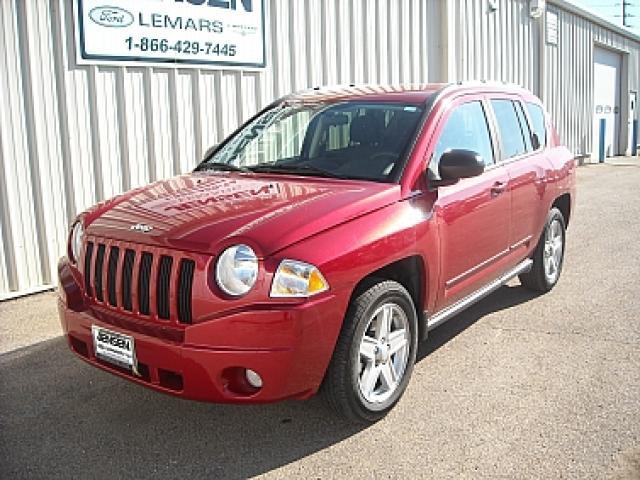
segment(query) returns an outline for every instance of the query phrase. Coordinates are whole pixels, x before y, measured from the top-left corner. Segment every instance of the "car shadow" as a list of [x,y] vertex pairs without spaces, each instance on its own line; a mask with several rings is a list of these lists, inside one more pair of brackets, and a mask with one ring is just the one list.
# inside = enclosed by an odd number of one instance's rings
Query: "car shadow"
[[523,287],[518,284],[514,286],[508,285],[503,286],[495,292],[465,310],[438,327],[429,332],[427,339],[419,345],[417,356],[417,361],[419,362],[475,323],[486,315],[495,312],[516,306],[537,297],[538,293]]
[[[317,398],[304,402],[286,402],[269,405],[217,405],[192,402],[156,393],[90,367],[69,352],[65,340],[61,337],[0,356],[0,470],[2,478],[122,478],[176,478],[243,478],[267,472],[314,453],[356,434],[364,428],[348,424],[328,413]],[[499,291],[435,330],[420,347],[419,359],[423,359],[486,314],[527,301],[534,296],[520,287],[504,287]]]

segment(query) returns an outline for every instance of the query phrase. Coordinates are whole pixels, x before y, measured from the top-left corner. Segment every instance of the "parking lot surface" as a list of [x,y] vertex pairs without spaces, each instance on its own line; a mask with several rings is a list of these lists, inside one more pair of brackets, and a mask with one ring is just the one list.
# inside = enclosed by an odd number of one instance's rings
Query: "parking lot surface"
[[555,290],[539,297],[512,283],[434,331],[421,346],[412,381],[400,404],[382,421],[367,428],[346,425],[327,413],[318,399],[261,406],[229,406],[194,403],[156,393],[87,366],[71,354],[59,334],[53,293],[0,303],[0,478],[238,478],[260,475],[270,478],[602,478],[627,479],[640,477],[640,162],[628,159],[604,165],[579,168],[578,204],[569,226],[567,255],[563,275]]

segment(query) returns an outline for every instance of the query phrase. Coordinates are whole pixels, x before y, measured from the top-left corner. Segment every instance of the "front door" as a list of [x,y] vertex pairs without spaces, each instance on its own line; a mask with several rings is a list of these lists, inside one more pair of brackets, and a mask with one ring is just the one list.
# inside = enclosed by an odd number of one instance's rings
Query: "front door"
[[461,180],[453,185],[439,188],[434,211],[437,216],[441,254],[441,277],[438,307],[442,308],[454,302],[497,276],[500,272],[502,261],[508,252],[510,217],[509,178],[505,168],[496,164],[496,155],[488,124],[483,98],[474,98],[461,101],[452,108],[449,118],[445,118],[429,166],[432,176],[437,175],[438,161],[443,152],[449,149],[468,149],[480,154],[485,161],[485,172],[480,176]]

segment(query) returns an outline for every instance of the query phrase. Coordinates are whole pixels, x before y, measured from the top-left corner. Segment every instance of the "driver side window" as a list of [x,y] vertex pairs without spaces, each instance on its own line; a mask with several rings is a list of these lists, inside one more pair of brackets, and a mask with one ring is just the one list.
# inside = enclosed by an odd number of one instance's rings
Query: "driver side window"
[[478,100],[469,102],[455,107],[442,130],[429,165],[430,175],[434,178],[439,178],[438,164],[440,158],[445,151],[455,149],[464,149],[473,151],[481,155],[486,166],[494,164],[495,160],[488,124],[482,102]]

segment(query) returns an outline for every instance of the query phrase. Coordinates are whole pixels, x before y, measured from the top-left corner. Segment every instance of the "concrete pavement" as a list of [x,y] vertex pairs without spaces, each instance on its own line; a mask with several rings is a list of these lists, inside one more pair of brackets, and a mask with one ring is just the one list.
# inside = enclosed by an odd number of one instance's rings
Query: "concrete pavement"
[[239,478],[261,474],[268,478],[310,477],[315,478],[640,478],[640,165],[637,160],[615,160],[615,164],[580,167],[578,205],[569,225],[567,259],[561,281],[551,293],[538,297],[512,283],[432,332],[420,350],[420,358],[406,395],[386,419],[366,429],[342,424],[326,412],[318,400],[246,407],[199,404],[161,395],[87,366],[70,353],[59,333],[53,293],[0,303],[0,425],[0,478]]

